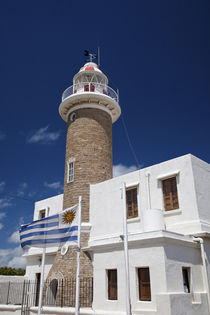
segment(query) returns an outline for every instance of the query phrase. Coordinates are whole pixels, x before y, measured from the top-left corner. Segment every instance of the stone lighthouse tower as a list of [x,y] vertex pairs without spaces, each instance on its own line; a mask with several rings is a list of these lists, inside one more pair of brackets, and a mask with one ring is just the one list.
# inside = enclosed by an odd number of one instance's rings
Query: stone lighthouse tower
[[[87,246],[91,224],[89,221],[89,196],[90,184],[94,184],[112,178],[112,124],[119,118],[121,111],[118,102],[118,96],[116,92],[108,86],[108,79],[95,63],[87,62],[73,78],[73,85],[66,89],[62,96],[62,101],[59,107],[59,113],[67,125],[66,149],[65,166],[64,186],[63,209],[70,207],[79,202],[77,197],[82,196],[82,215],[81,238],[81,247]],[[71,278],[75,277],[76,271],[76,252],[74,248],[69,248],[65,255],[61,255],[60,249],[58,252],[48,277],[59,276],[65,278]],[[88,277],[92,276],[92,265],[90,257],[81,252],[81,258],[80,277]]]

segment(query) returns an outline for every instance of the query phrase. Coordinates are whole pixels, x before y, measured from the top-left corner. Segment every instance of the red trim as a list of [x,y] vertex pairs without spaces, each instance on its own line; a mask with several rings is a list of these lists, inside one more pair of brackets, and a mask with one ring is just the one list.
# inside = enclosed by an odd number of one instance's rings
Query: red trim
[[96,70],[93,68],[95,67],[89,66],[85,68],[86,71],[91,70],[92,71]]

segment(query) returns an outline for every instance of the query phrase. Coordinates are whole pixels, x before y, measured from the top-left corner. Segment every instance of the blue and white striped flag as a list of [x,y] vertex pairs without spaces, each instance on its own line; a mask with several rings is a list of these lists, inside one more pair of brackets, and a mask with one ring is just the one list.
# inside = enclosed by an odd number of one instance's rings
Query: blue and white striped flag
[[20,229],[20,240],[22,248],[25,249],[28,247],[36,247],[43,248],[66,245],[77,245],[78,235],[78,204],[72,207],[58,213],[54,215],[38,220],[34,221],[30,224],[22,225]]

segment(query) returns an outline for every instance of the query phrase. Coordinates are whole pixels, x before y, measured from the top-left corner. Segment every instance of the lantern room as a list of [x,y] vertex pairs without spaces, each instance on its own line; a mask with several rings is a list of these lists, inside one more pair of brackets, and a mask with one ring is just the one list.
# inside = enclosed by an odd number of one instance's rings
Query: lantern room
[[102,93],[107,95],[107,91],[108,79],[102,72],[95,63],[91,62],[87,62],[74,77],[73,81],[74,87],[74,93],[89,92],[95,92]]
[[75,110],[82,107],[85,108],[97,108],[105,111],[110,114],[113,122],[115,122],[119,117],[121,113],[119,102],[118,93],[108,86],[108,79],[106,75],[99,69],[98,65],[92,62],[89,62],[85,64],[73,78],[73,85],[69,87],[63,92],[62,97],[62,102],[59,107],[59,112],[62,118],[67,122],[69,118],[71,113]]

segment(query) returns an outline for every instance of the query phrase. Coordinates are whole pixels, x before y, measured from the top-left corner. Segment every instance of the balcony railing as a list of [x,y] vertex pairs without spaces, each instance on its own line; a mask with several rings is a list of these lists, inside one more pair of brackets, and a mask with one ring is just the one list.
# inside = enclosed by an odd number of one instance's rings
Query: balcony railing
[[118,93],[117,93],[110,87],[104,84],[102,84],[95,82],[81,82],[83,83],[78,83],[73,85],[69,87],[63,92],[62,97],[62,101],[72,95],[85,93],[88,92],[106,95],[110,97],[118,103],[119,103],[119,100]]

